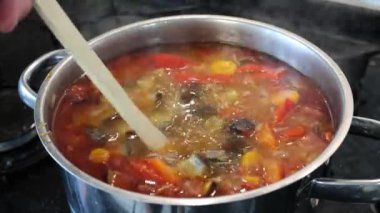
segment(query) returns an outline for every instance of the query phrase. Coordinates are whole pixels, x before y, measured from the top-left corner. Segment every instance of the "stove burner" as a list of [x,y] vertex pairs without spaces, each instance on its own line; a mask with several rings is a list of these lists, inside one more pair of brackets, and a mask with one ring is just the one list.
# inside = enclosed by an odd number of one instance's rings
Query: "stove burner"
[[44,158],[48,156],[48,155],[37,136],[33,139],[28,141],[28,143],[8,151],[1,153],[0,158],[0,174],[9,173],[15,172],[24,169],[29,166],[36,163]]
[[33,115],[32,110],[25,106],[20,100],[18,96],[17,90],[12,88],[7,88],[5,89],[0,89],[0,129],[0,152],[7,151],[18,147],[30,141],[37,136],[34,126]]

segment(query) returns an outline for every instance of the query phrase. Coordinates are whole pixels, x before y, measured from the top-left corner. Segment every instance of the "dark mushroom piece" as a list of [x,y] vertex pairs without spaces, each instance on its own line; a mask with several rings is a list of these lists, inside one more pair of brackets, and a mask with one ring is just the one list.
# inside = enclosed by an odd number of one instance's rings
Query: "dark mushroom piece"
[[164,92],[162,91],[157,91],[155,94],[155,107],[158,108],[162,105],[163,101]]
[[192,84],[187,84],[181,87],[180,90],[180,103],[183,104],[187,105],[190,104],[195,104],[191,102],[193,102],[198,98],[199,98],[201,91],[201,85],[196,83],[190,83]]
[[195,104],[197,105],[193,107],[195,108],[191,110],[191,113],[198,116],[202,118],[208,118],[212,116],[217,115],[217,109],[209,105],[199,104]]
[[235,135],[232,135],[228,136],[223,148],[228,151],[231,152],[238,154],[242,154],[248,145],[249,145],[247,140],[244,137]]
[[255,129],[255,124],[249,120],[245,118],[234,118],[229,122],[228,129],[229,133],[230,133],[233,135],[245,136],[249,136]]
[[126,134],[125,148],[125,152],[127,156],[140,156],[145,154],[148,152],[148,148],[146,146],[141,140],[138,136],[135,131],[128,131],[124,134]]
[[214,162],[225,162],[229,160],[229,156],[227,152],[224,150],[208,150],[203,153],[202,152],[202,157],[203,157],[209,161]]
[[103,143],[111,136],[108,134],[102,129],[94,127],[87,127],[85,131],[91,140],[97,143]]

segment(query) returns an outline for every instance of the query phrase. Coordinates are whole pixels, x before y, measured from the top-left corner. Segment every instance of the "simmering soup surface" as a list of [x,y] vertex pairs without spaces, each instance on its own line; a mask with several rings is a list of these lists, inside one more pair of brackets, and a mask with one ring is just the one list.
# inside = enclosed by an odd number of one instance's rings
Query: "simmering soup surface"
[[177,197],[200,197],[215,196],[243,192],[270,184],[294,173],[316,158],[330,142],[334,134],[332,119],[324,96],[314,83],[286,64],[260,52],[233,46],[213,43],[195,43],[191,44],[159,46],[130,53],[112,61],[107,65],[135,103],[170,140],[169,144],[161,150],[151,151],[144,145],[136,134],[119,116],[105,99],[86,77],[81,78],[66,89],[56,110],[52,129],[58,148],[70,161],[82,170],[95,177],[114,186],[147,194]]

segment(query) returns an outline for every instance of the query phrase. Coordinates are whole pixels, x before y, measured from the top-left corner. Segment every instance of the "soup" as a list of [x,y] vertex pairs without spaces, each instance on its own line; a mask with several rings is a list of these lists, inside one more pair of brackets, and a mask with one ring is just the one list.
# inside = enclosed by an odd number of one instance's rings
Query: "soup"
[[91,176],[117,187],[146,194],[175,197],[209,197],[244,192],[276,182],[298,171],[318,156],[330,142],[334,134],[333,123],[325,97],[313,82],[283,62],[263,53],[239,47],[214,43],[192,43],[158,46],[129,53],[111,61],[108,66],[115,77],[135,103],[169,139],[169,143],[163,148],[155,151],[149,150],[130,127],[124,122],[107,101],[86,77],[79,78],[63,94],[54,115],[52,130],[58,148],[72,163]]

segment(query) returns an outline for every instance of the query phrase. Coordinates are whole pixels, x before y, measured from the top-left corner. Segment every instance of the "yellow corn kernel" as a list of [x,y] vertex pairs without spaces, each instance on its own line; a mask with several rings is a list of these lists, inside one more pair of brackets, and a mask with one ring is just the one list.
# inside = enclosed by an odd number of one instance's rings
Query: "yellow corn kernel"
[[246,153],[242,156],[240,160],[240,164],[243,170],[248,171],[250,170],[250,168],[259,166],[261,160],[261,156],[260,155],[256,150],[253,150]]
[[275,105],[279,105],[283,103],[286,99],[288,99],[295,103],[297,103],[298,102],[300,97],[299,93],[295,90],[282,90],[282,91],[275,93],[272,97],[272,103]]
[[89,156],[89,160],[94,163],[106,163],[108,160],[110,156],[110,154],[108,150],[101,148],[97,148],[92,150]]
[[214,74],[230,75],[234,73],[236,70],[237,66],[233,61],[227,60],[216,60],[218,61],[214,61],[211,65],[211,73]]

